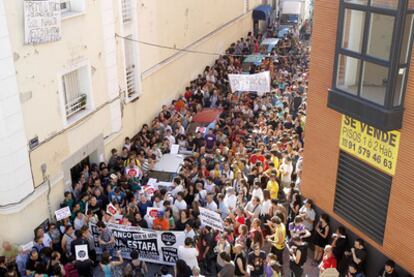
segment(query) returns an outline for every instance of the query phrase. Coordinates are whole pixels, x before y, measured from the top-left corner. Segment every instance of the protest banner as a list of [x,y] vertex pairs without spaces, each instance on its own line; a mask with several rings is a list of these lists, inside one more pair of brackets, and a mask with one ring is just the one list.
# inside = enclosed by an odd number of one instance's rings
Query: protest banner
[[59,221],[66,218],[71,216],[71,212],[69,207],[67,206],[65,207],[55,211],[56,220]]
[[219,213],[210,210],[205,208],[199,207],[200,212],[200,216],[199,217],[202,225],[208,226],[212,228],[217,230],[222,231],[224,230],[223,221]]
[[[147,262],[169,265],[174,265],[178,259],[178,245],[184,245],[185,236],[184,232],[170,231],[158,231],[143,229],[133,226],[127,226],[109,223],[107,226],[114,236],[115,240],[115,250],[121,251],[122,258],[130,259],[130,253],[134,250],[138,251],[140,259]],[[98,241],[99,233],[95,224],[90,223],[89,226],[94,239],[96,250],[98,254],[102,254],[102,249],[100,247]]]
[[228,77],[232,92],[241,92],[246,91],[257,92],[260,96],[267,92],[270,92],[271,89],[270,84],[270,71],[266,71],[261,73],[245,75],[247,74],[229,74]]

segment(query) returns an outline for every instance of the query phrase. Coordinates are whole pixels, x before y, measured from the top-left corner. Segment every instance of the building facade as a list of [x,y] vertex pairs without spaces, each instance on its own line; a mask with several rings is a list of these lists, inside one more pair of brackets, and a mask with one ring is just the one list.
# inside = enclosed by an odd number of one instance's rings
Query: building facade
[[172,1],[150,0],[61,0],[35,1],[19,1],[0,0],[0,163],[0,239],[22,244],[33,239],[33,229],[52,216],[62,200],[63,192],[71,187],[74,170],[85,162],[99,162],[108,159],[111,148],[120,148],[126,136],[134,136],[143,124],[149,122],[159,110],[162,104],[166,104],[183,92],[186,85],[218,57],[211,55],[193,54],[150,46],[137,41],[222,54],[228,46],[252,29],[251,9],[265,2],[257,0],[192,0]]
[[353,1],[349,0],[332,1],[319,0],[314,2],[314,11],[306,135],[306,146],[302,190],[304,195],[314,200],[321,213],[328,213],[337,225],[343,225],[349,230],[352,238],[359,237],[366,241],[369,254],[366,267],[369,276],[376,276],[386,259],[392,259],[399,265],[401,272],[414,272],[414,219],[414,190],[412,165],[414,161],[412,153],[414,130],[414,77],[410,68],[412,57],[413,12],[414,1],[370,0]]

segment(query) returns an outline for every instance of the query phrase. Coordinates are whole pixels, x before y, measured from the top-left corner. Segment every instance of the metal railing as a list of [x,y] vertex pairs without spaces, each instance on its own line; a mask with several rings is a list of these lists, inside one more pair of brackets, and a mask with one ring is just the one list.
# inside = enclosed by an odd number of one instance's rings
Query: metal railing
[[133,96],[136,92],[135,77],[135,67],[133,66],[131,66],[126,68],[126,74],[127,92],[127,96],[129,97]]
[[86,108],[87,100],[87,95],[85,94],[81,94],[80,96],[67,103],[66,103],[65,107],[66,111],[66,117],[68,118],[80,111],[85,109]]
[[122,11],[123,23],[126,23],[131,21],[132,19],[132,9],[131,0],[122,0]]

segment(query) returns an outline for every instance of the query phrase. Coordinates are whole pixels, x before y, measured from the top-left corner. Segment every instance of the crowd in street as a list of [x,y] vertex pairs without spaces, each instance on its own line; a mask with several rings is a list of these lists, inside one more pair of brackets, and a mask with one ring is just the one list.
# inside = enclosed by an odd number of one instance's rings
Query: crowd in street
[[[231,92],[227,75],[241,73],[243,56],[260,51],[260,36],[249,35],[232,44],[225,55],[219,57],[212,66],[207,66],[202,74],[192,81],[179,98],[164,106],[150,124],[144,124],[138,134],[131,138],[126,138],[122,149],[113,149],[109,161],[85,167],[78,181],[74,182],[70,191],[65,192],[62,205],[70,208],[71,216],[59,222],[52,222],[46,227],[35,230],[34,246],[30,251],[24,251],[7,242],[3,246],[5,255],[0,258],[0,276],[92,276],[97,268],[106,276],[113,276],[113,269],[122,265],[122,276],[147,276],[148,264],[141,260],[137,251],[131,252],[131,259],[125,260],[115,249],[115,239],[106,224],[113,223],[157,230],[175,230],[185,232],[185,242],[178,250],[178,258],[173,274],[168,267],[160,267],[160,275],[181,277],[200,276],[252,276],[256,277],[304,276],[304,264],[310,259],[319,273],[336,267],[342,276],[363,276],[367,255],[363,240],[357,239],[350,249],[346,230],[342,227],[332,231],[329,217],[325,214],[317,215],[311,199],[304,199],[300,191],[305,141],[306,104],[308,75],[309,49],[294,31],[280,41],[270,55],[266,57],[260,66],[251,66],[250,73],[270,71],[272,91],[262,96],[249,92]],[[143,189],[149,179],[149,173],[163,155],[170,153],[172,146],[178,144],[181,151],[192,152],[185,158],[180,173],[173,179],[171,189],[161,189],[149,197]],[[223,110],[216,123],[204,133],[200,131],[188,133],[187,128],[195,114],[206,108],[219,108]],[[200,206],[221,214],[225,230],[220,232],[202,224],[199,218]],[[95,243],[88,226],[89,221],[96,224],[100,234],[98,243],[104,254],[96,255]],[[75,245],[88,245],[88,259],[82,262],[75,259]],[[378,276],[396,276],[393,262],[389,260]],[[151,207],[160,208],[155,219],[150,219],[146,211]],[[105,211],[110,203],[116,208],[116,217]]]

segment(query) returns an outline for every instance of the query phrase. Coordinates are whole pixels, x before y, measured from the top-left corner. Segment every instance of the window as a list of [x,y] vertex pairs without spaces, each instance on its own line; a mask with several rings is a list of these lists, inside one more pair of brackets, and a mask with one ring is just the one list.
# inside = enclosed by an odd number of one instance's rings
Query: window
[[338,23],[336,56],[333,83],[328,95],[328,106],[344,114],[351,115],[362,121],[384,130],[392,130],[401,128],[403,112],[404,97],[411,52],[414,20],[414,10],[408,10],[414,7],[414,0],[340,0]]
[[[126,85],[126,96],[127,100],[131,100],[135,98],[139,95],[138,86],[138,80],[136,62],[136,55],[137,57],[136,49],[134,41],[130,40],[124,40],[125,62]],[[132,35],[129,35],[128,38],[133,39]]]
[[245,0],[243,1],[244,5],[244,13],[247,13],[249,10],[249,0]]
[[372,13],[369,31],[368,42],[368,46],[367,54],[388,61],[390,54],[394,23],[394,17],[380,14]]
[[337,85],[340,89],[352,94],[357,95],[359,87],[360,65],[361,61],[355,58],[343,55],[340,55],[338,59],[337,80]]
[[389,199],[392,181],[392,177],[368,165],[345,152],[341,151],[339,158],[334,205],[334,212],[367,235],[369,237],[378,243],[382,245],[386,222]]
[[399,0],[371,0],[371,5],[375,7],[385,8],[392,9],[397,9]]
[[63,98],[65,122],[70,123],[77,120],[81,116],[87,112],[91,110],[92,106],[91,99],[91,90],[90,69],[90,65],[82,65],[78,67],[61,75],[61,85]]
[[86,8],[85,4],[85,0],[61,0],[61,4],[60,5],[62,17],[63,19],[72,17],[78,15],[79,15],[84,13]]
[[62,14],[63,13],[69,12],[70,10],[70,0],[62,0],[60,6]]
[[356,10],[346,9],[345,11],[345,15],[343,31],[342,43],[341,47],[352,51],[360,53],[362,49],[363,34],[364,30],[365,18],[365,13],[361,11]]
[[383,105],[385,100],[386,87],[388,82],[388,68],[374,63],[368,62],[364,62],[362,78],[362,86],[360,92],[360,97],[380,105]]
[[131,0],[122,0],[122,11],[123,23],[127,23],[132,21],[132,11]]

